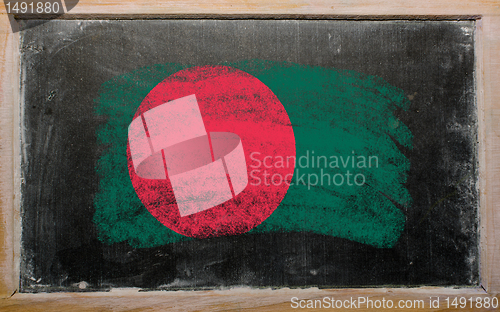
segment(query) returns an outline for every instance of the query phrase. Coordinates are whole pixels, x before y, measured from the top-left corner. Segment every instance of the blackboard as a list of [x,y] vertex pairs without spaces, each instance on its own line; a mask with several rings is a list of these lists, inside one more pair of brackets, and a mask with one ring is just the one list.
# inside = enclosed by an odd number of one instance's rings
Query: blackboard
[[[22,148],[22,239],[21,292],[103,290],[115,287],[138,287],[146,289],[201,289],[237,286],[310,287],[406,285],[478,285],[478,230],[477,117],[474,64],[474,21],[349,21],[321,20],[168,20],[54,21],[25,30],[21,35],[22,99],[21,133]],[[385,163],[395,167],[396,188],[383,187],[383,176],[376,179],[381,185],[365,184],[358,192],[329,194],[350,203],[332,219],[340,222],[331,226],[327,215],[317,211],[333,208],[309,192],[310,185],[298,185],[295,194],[289,189],[282,203],[268,219],[249,233],[200,239],[190,239],[171,232],[153,218],[132,193],[114,193],[114,200],[102,201],[108,174],[102,160],[117,155],[110,153],[118,142],[118,136],[103,137],[108,129],[126,129],[132,118],[124,125],[113,125],[113,120],[135,112],[143,100],[158,83],[179,71],[206,65],[234,68],[255,76],[270,88],[288,111],[295,136],[297,157],[313,140],[308,131],[329,118],[327,128],[339,128],[356,135],[369,124],[381,140],[365,143],[377,147],[389,143],[395,156]],[[381,200],[390,208],[389,213],[375,210],[365,223],[358,221],[372,210],[364,209]],[[366,110],[356,111],[368,97],[369,102],[384,103],[382,111],[368,105]],[[293,213],[303,219],[287,220],[285,225],[270,218],[285,218]],[[128,210],[119,210],[126,203],[139,203]],[[327,222],[315,228],[308,219]],[[375,199],[362,192],[368,189],[379,196]],[[129,221],[127,229],[112,227]],[[344,120],[352,121],[349,128],[341,124]],[[288,199],[294,194],[304,199]]]

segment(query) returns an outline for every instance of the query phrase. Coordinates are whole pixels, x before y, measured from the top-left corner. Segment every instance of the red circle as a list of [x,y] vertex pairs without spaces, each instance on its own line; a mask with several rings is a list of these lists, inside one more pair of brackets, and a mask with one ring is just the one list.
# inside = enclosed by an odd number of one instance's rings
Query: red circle
[[[259,80],[246,72],[227,66],[200,66],[182,70],[170,76],[158,84],[143,100],[133,119],[149,110],[164,103],[190,95],[195,94],[207,132],[229,132],[237,134],[241,139],[249,176],[247,187],[233,199],[207,210],[183,217],[180,216],[169,179],[163,180],[144,179],[136,175],[131,157],[129,144],[127,146],[128,168],[132,183],[139,198],[151,214],[164,225],[176,232],[191,237],[202,238],[245,233],[258,225],[271,215],[284,198],[292,178],[294,166],[275,166],[275,161],[280,158],[295,157],[295,141],[290,120],[283,106],[271,90]],[[274,183],[270,179],[274,174],[283,177],[283,184]],[[272,157],[267,159],[266,166],[262,162],[266,156]]]

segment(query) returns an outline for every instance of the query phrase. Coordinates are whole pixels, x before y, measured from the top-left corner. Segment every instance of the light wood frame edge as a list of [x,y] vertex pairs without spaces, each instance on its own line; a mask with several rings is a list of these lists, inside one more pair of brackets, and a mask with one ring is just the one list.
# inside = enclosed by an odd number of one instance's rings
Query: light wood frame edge
[[[19,283],[19,238],[20,230],[19,205],[19,182],[19,152],[19,117],[19,38],[18,33],[11,33],[9,22],[2,6],[0,16],[0,124],[0,296],[8,299],[0,301],[0,305],[23,308],[34,305],[47,308],[52,305],[74,307],[83,303],[82,310],[91,306],[116,307],[112,302],[122,301],[129,302],[124,309],[134,306],[133,301],[144,302],[136,308],[150,307],[153,301],[161,307],[170,304],[174,308],[180,299],[196,296],[197,303],[190,308],[203,308],[221,306],[232,307],[282,309],[290,308],[290,299],[294,296],[301,298],[320,298],[326,295],[344,299],[354,294],[375,298],[411,299],[423,296],[487,296],[500,294],[500,250],[499,246],[500,224],[496,224],[495,219],[500,220],[500,180],[496,180],[500,167],[500,93],[495,91],[500,89],[500,1],[472,1],[457,3],[451,0],[439,0],[426,2],[417,7],[392,1],[356,1],[350,4],[344,2],[302,1],[282,1],[272,5],[267,5],[259,0],[251,4],[241,1],[219,1],[215,6],[186,1],[170,1],[140,5],[135,0],[115,1],[81,1],[70,14],[160,14],[181,16],[185,14],[248,14],[257,16],[263,14],[283,14],[353,16],[404,16],[410,14],[414,16],[480,16],[476,36],[478,97],[480,185],[481,287],[456,289],[435,287],[409,288],[392,288],[322,290],[316,289],[283,289],[274,291],[243,288],[220,291],[194,292],[159,292],[139,293],[135,290],[114,290],[108,293],[44,294],[33,295],[25,294],[15,294]],[[199,305],[203,297],[208,305]],[[234,300],[234,296],[240,296],[242,300]],[[253,304],[244,301],[249,299]]]

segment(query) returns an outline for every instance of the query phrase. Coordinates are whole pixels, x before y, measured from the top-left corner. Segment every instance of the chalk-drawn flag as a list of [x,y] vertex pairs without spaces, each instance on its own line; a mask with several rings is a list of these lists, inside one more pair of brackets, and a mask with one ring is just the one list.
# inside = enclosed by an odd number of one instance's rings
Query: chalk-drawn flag
[[[151,247],[196,238],[230,235],[248,235],[265,232],[309,232],[344,238],[381,248],[394,246],[404,228],[405,216],[402,210],[411,206],[412,199],[404,185],[410,165],[400,148],[412,148],[412,133],[394,114],[397,109],[408,110],[409,102],[402,90],[392,86],[380,78],[350,71],[270,61],[249,60],[240,62],[199,67],[176,64],[162,64],[140,69],[113,79],[102,85],[96,104],[96,114],[106,116],[108,121],[97,131],[98,142],[105,148],[96,168],[100,178],[99,190],[94,199],[94,220],[101,240],[110,243],[126,241],[134,247]],[[153,147],[153,132],[161,126],[151,126],[151,130],[146,130],[160,115],[158,106],[166,109],[162,116],[167,116],[173,106],[166,105],[192,95],[200,112],[200,124],[206,128],[191,139],[207,137],[194,145],[204,153],[205,160],[196,166],[177,170],[169,168],[166,146]],[[173,183],[166,177],[206,166],[215,166],[218,159],[221,166],[213,172],[221,172],[221,178],[213,183],[224,187],[206,187],[196,195],[221,192],[221,200],[186,213],[179,210],[181,197],[176,198]],[[233,176],[229,168],[233,161],[223,155],[214,156],[211,133],[234,133],[235,145],[227,150],[228,154],[241,145],[248,182],[235,192],[239,174]],[[164,171],[157,180],[140,177],[139,163],[134,165],[130,147],[140,141],[146,154],[141,160],[151,159],[152,168]],[[130,128],[134,121],[137,126],[132,135],[137,139],[130,139]],[[185,202],[203,199],[183,196]]]

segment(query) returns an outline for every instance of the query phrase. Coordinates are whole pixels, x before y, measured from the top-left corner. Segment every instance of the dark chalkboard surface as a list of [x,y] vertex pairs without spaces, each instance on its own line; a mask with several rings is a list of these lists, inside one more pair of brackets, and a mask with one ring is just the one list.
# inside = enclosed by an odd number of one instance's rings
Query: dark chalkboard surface
[[[22,292],[104,290],[113,287],[138,287],[146,289],[200,289],[235,286],[318,287],[405,285],[478,285],[478,226],[477,121],[474,72],[474,21],[344,21],[322,20],[124,20],[102,21],[54,20],[32,28],[29,20],[21,36],[22,94],[22,210],[22,243],[21,288]],[[176,72],[184,80],[208,67],[218,77],[255,77],[274,93],[289,116],[288,129],[293,129],[294,154],[314,161],[316,156],[338,157],[339,166],[325,166],[332,178],[351,169],[360,174],[359,184],[319,184],[310,179],[322,169],[296,165],[291,186],[277,196],[272,190],[255,200],[251,207],[261,207],[274,200],[278,206],[268,218],[234,236],[230,230],[210,237],[187,237],[164,225],[171,219],[163,217],[134,190],[127,162],[127,129],[141,103],[158,84]],[[265,101],[261,110],[232,107],[235,117],[258,114],[264,119],[273,116]],[[359,165],[359,159],[371,157],[379,161],[371,167]],[[356,156],[356,164],[342,166],[342,160]],[[258,162],[247,155],[247,168]],[[247,152],[252,145],[240,134]],[[201,105],[204,118],[210,115]],[[235,197],[236,204],[244,201]]]

